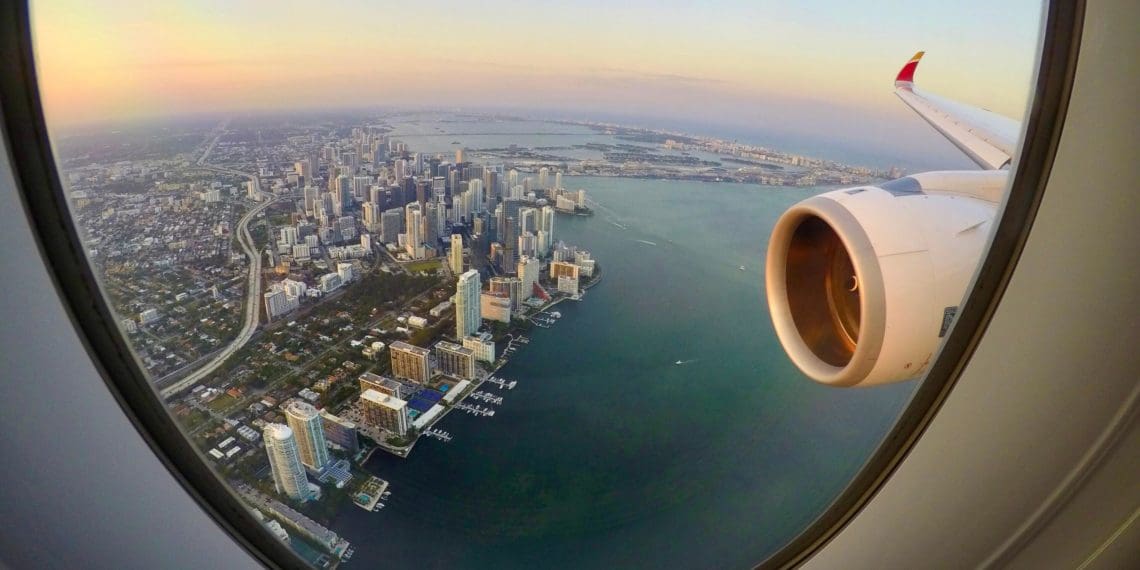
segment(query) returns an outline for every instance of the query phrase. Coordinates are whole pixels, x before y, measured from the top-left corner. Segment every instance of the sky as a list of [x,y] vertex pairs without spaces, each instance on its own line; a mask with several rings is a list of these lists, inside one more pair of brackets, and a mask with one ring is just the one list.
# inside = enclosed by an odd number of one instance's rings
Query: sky
[[177,2],[131,0],[98,4],[76,0],[32,0],[32,25],[45,114],[53,127],[212,112],[424,106],[640,118],[707,128],[708,135],[731,129],[792,136],[825,134],[839,141],[916,155],[932,145],[928,130],[891,95],[894,74],[916,50],[928,51],[916,79],[923,88],[1019,119],[1024,111],[1036,56],[1041,4],[1032,0],[933,2],[830,0],[780,1],[751,0],[688,2],[579,0],[572,2],[493,0],[391,2],[361,0],[251,2],[208,0]]

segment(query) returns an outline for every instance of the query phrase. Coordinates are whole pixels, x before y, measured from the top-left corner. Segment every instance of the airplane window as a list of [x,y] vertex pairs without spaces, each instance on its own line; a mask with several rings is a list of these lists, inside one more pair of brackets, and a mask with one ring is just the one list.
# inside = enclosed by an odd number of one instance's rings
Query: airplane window
[[798,536],[844,492],[898,420],[950,332],[991,237],[1012,169],[1035,70],[1042,6],[1031,1],[886,6],[876,2],[716,2],[697,5],[459,2],[313,4],[118,2],[96,7],[72,0],[42,0],[30,7],[39,89],[59,174],[85,254],[140,370],[203,460],[266,529],[312,566],[360,565],[734,568],[756,566]]

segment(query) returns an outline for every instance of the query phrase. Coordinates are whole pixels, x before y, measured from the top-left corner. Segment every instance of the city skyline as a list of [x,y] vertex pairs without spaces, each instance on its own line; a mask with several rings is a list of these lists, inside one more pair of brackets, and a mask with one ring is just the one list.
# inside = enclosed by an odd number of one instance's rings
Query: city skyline
[[445,13],[447,17],[404,17],[392,7],[345,3],[321,8],[350,18],[307,18],[311,10],[258,4],[181,7],[170,5],[108,6],[95,13],[67,2],[33,6],[33,26],[46,115],[53,127],[200,113],[388,107],[457,107],[487,111],[624,119],[649,125],[659,120],[707,127],[708,135],[728,127],[776,136],[824,134],[840,142],[860,141],[883,152],[938,149],[952,155],[890,98],[890,78],[907,56],[919,49],[928,50],[922,80],[929,90],[1021,119],[1028,94],[1037,43],[1039,3],[1022,1],[1015,6],[994,6],[980,2],[918,10],[824,2],[809,6],[723,2],[714,7],[605,6],[605,19],[589,6],[561,9],[544,6],[417,4],[415,13]]

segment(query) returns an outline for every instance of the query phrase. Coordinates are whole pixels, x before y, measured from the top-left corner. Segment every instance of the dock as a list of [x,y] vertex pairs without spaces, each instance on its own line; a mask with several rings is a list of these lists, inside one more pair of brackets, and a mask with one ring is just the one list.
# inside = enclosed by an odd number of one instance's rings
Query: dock
[[363,484],[361,488],[353,497],[353,502],[359,507],[371,512],[383,507],[379,502],[386,492],[389,485],[385,480],[372,476]]

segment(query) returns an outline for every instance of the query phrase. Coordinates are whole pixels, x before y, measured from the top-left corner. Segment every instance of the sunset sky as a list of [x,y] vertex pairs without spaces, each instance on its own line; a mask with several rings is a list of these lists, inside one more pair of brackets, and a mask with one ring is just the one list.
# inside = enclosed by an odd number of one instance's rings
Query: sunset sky
[[558,2],[493,0],[454,2],[310,1],[248,2],[205,0],[181,3],[141,1],[94,3],[71,0],[34,0],[32,14],[42,92],[49,124],[62,126],[203,112],[375,106],[438,106],[483,109],[560,111],[568,114],[669,118],[681,123],[800,134],[831,130],[835,137],[903,147],[926,144],[927,129],[891,95],[893,74],[917,49],[928,51],[917,77],[921,87],[1020,119],[1025,106],[1035,56],[1041,6],[1031,0],[934,2],[920,8],[909,2],[865,2],[834,0],[767,2],[752,0],[670,4],[639,0]]

